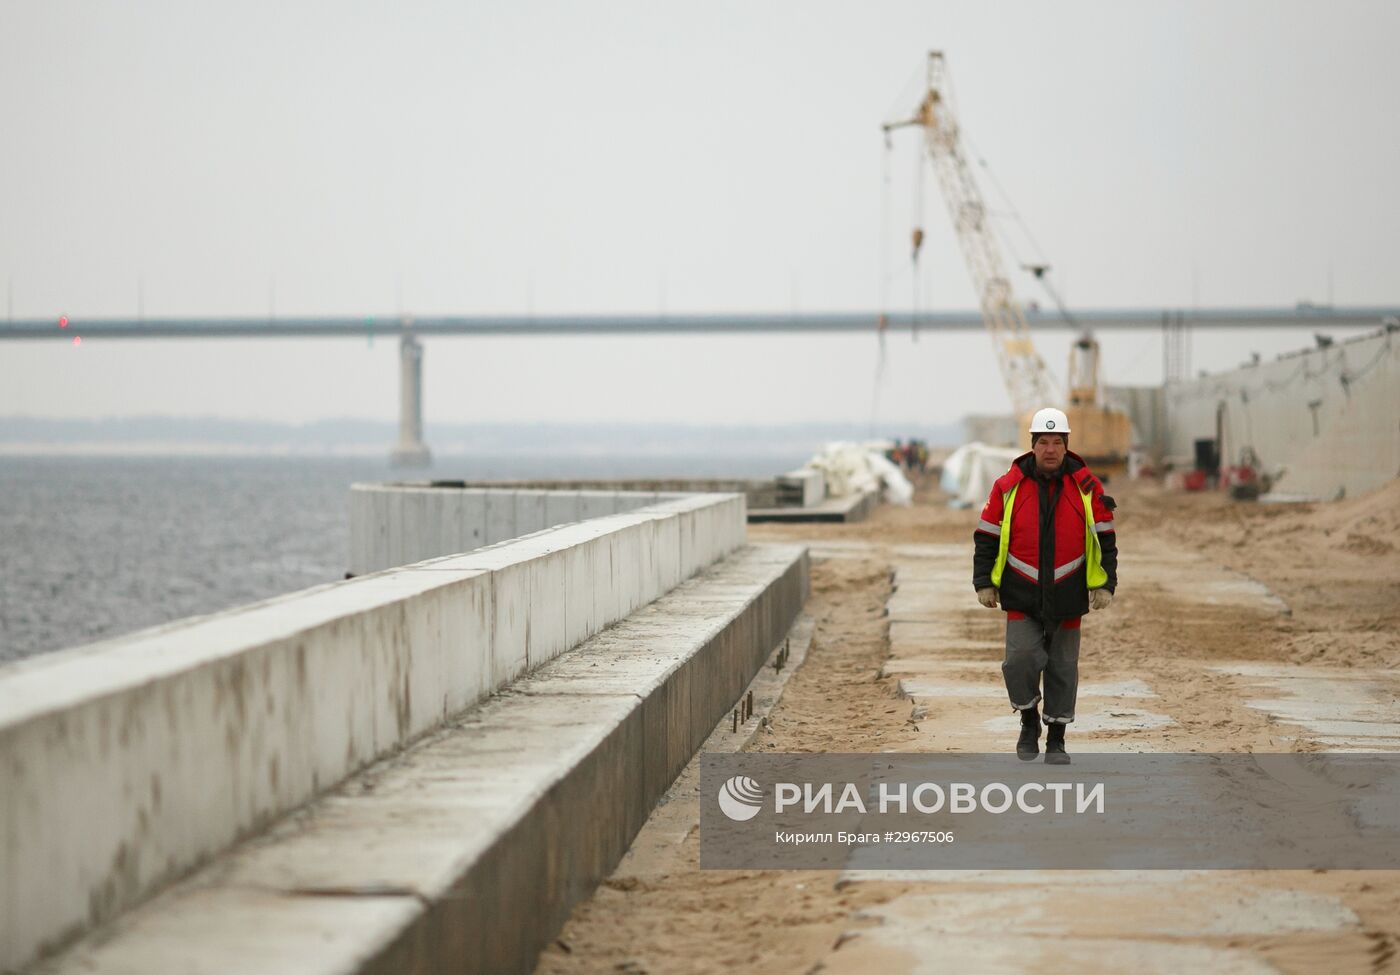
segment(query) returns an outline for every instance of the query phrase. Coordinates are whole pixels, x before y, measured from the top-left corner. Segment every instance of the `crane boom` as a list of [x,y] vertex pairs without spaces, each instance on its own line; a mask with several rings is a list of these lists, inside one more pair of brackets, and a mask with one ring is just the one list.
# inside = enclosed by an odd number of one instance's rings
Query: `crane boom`
[[1054,394],[1046,365],[1035,349],[1022,308],[1016,300],[987,217],[987,209],[964,154],[958,124],[948,94],[946,66],[942,52],[929,53],[927,68],[927,90],[913,118],[884,124],[884,131],[915,125],[923,130],[927,154],[936,172],[955,232],[972,276],[984,322],[992,338],[1001,371],[1014,411],[1018,418],[1061,398]]

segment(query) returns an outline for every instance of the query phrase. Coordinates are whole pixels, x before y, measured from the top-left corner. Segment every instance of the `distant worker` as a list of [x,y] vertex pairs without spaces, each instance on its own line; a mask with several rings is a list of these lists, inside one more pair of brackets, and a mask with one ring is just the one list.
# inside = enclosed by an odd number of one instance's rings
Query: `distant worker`
[[1012,708],[1021,714],[1021,732],[1015,749],[1020,760],[1031,761],[1039,754],[1041,679],[1044,674],[1044,722],[1048,727],[1045,761],[1050,764],[1070,764],[1064,743],[1066,725],[1075,719],[1081,617],[1091,610],[1108,609],[1115,591],[1117,554],[1113,515],[1115,504],[1080,456],[1068,450],[1069,424],[1064,412],[1049,407],[1036,412],[1030,425],[1031,451],[1015,459],[1008,472],[995,482],[974,533],[974,585],[981,605],[1007,612],[1003,674]]

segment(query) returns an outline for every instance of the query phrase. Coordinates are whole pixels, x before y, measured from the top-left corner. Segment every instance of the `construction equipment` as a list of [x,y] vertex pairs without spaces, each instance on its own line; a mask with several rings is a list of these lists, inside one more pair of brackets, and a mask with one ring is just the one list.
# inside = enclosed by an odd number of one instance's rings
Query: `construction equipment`
[[1262,493],[1266,493],[1272,488],[1273,476],[1264,470],[1257,454],[1251,446],[1241,448],[1238,464],[1227,466],[1222,472],[1222,483],[1233,500],[1257,500]]
[[1100,346],[1090,331],[1084,331],[1071,348],[1068,378],[1068,403],[1065,409],[1073,433],[1075,448],[1099,474],[1124,473],[1133,437],[1129,416],[1104,404],[1099,379]]
[[[1125,471],[1131,436],[1129,417],[1103,404],[1098,374],[1099,346],[1087,330],[1071,349],[1069,398],[1059,395],[1042,358],[1035,349],[1022,307],[1017,301],[989,220],[989,213],[964,153],[960,130],[949,95],[949,80],[943,52],[933,51],[928,56],[925,93],[913,116],[884,123],[883,128],[888,143],[890,131],[913,126],[923,130],[926,153],[937,175],[947,208],[978,296],[980,310],[998,356],[1000,370],[1021,430],[1037,408],[1060,403],[1069,417],[1076,450],[1101,474]],[[1028,266],[1044,284],[1068,319],[1068,313],[1044,277],[1046,265]]]

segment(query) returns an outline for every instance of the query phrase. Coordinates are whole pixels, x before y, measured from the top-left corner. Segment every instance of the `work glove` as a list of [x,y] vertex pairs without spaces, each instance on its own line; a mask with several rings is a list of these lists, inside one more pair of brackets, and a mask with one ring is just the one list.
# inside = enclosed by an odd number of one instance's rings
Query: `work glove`
[[998,600],[998,590],[994,587],[986,587],[981,589],[977,590],[978,599],[982,606],[989,608],[996,608]]
[[1089,595],[1091,609],[1095,611],[1104,610],[1110,607],[1114,594],[1105,588],[1099,588],[1091,591]]

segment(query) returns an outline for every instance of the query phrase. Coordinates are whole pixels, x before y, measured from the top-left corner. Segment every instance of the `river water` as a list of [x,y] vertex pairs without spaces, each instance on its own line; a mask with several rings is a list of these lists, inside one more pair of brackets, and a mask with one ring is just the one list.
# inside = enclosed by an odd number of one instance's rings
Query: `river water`
[[429,475],[391,470],[385,463],[362,458],[0,456],[0,662],[107,638],[187,616],[208,613],[345,577],[349,539],[348,496],[351,482],[424,477],[478,479],[703,476],[767,476],[800,466],[807,455],[782,456],[479,456],[439,459]]

